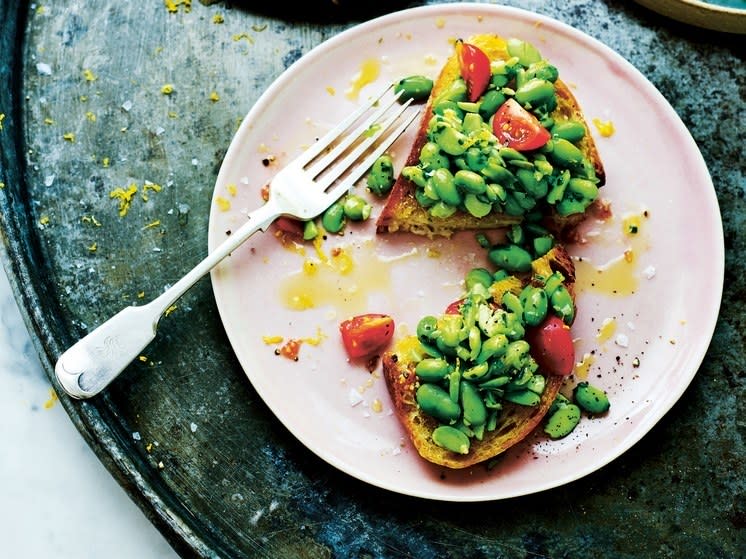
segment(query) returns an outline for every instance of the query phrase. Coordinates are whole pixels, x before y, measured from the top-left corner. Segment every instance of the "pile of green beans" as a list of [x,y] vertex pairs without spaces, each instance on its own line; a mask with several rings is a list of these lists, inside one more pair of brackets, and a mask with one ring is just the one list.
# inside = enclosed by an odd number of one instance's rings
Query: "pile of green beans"
[[[513,38],[508,43],[509,59],[491,62],[492,77],[489,87],[477,102],[467,102],[467,86],[462,78],[456,78],[433,102],[433,115],[428,126],[427,141],[422,147],[418,164],[404,167],[402,174],[416,185],[415,198],[433,217],[446,218],[459,210],[480,218],[494,212],[521,217],[537,208],[551,206],[562,216],[583,212],[598,196],[596,170],[578,145],[588,133],[583,123],[571,120],[556,120],[552,115],[558,104],[554,84],[558,77],[558,70],[544,59],[533,45]],[[538,118],[541,123],[551,134],[551,139],[538,150],[520,152],[500,144],[492,131],[491,120],[498,109],[508,98],[513,98]],[[399,81],[397,87],[408,95],[422,97],[425,86],[422,76],[410,76]]]
[[424,353],[414,368],[419,384],[415,394],[420,409],[440,423],[431,436],[435,443],[452,452],[467,454],[473,439],[482,440],[485,434],[496,429],[505,402],[528,406],[538,406],[546,381],[530,352],[530,346],[525,340],[526,329],[540,324],[549,313],[554,313],[570,323],[575,309],[568,314],[561,292],[567,294],[571,308],[573,304],[560,273],[555,271],[549,278],[534,277],[532,282],[518,289],[522,281],[505,270],[495,272],[480,267],[469,270],[464,281],[466,292],[457,312],[425,317],[418,322],[417,336]]

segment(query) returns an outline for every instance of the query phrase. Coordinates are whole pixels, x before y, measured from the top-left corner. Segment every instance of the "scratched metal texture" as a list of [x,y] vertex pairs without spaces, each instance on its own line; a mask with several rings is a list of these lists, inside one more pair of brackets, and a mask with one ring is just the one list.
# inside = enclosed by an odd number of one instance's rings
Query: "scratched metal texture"
[[[662,91],[696,139],[711,171],[723,214],[726,243],[725,305],[706,361],[682,399],[645,438],[612,464],[575,483],[536,495],[494,503],[450,504],[418,500],[384,492],[341,474],[307,450],[279,424],[249,385],[225,337],[207,279],[200,281],[164,320],[157,339],[104,395],[86,402],[71,401],[58,390],[62,403],[83,436],[119,482],[183,557],[413,558],[644,557],[743,558],[746,519],[744,391],[746,311],[744,141],[744,49],[738,38],[670,22],[635,4],[613,0],[520,0],[503,2],[557,18],[601,40],[627,58]],[[239,122],[266,87],[294,61],[333,34],[377,14],[419,3],[385,2],[363,13],[350,2],[310,2],[299,8],[218,2],[177,3],[173,14],[163,1],[74,0],[38,4],[0,0],[0,113],[5,114],[0,133],[0,210],[4,264],[51,382],[54,362],[64,348],[119,308],[159,293],[205,255],[209,204],[219,165]],[[121,218],[110,190],[138,185],[127,215]],[[175,91],[167,96],[160,89],[171,82]]]

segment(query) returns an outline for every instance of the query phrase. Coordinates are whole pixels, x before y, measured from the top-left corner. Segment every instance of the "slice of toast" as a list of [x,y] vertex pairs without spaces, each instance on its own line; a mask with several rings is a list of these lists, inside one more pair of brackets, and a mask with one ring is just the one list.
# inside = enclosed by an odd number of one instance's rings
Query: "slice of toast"
[[[483,217],[476,217],[460,209],[448,217],[435,217],[416,200],[416,184],[399,174],[376,223],[378,233],[408,232],[428,236],[451,236],[454,232],[464,230],[483,230],[499,228],[522,222],[522,217],[494,211]],[[428,140],[427,134],[430,121],[433,116],[433,103],[460,76],[460,65],[458,55],[454,53],[446,62],[433,86],[430,96],[424,109],[418,131],[405,165],[416,166],[420,160],[420,151]],[[580,106],[567,85],[560,78],[554,82],[557,105],[550,115],[558,123],[569,119],[584,124],[588,132],[589,128]],[[506,60],[510,58],[505,40],[499,36],[488,34],[480,34],[469,38],[467,42],[480,48],[491,61]],[[585,136],[576,144],[593,167],[598,187],[605,183],[604,169],[597,149],[590,133],[586,132]],[[563,216],[549,208],[545,221],[555,232],[559,233],[577,224],[583,217],[582,212]]]
[[[557,396],[565,377],[546,371],[538,371],[546,376],[546,383],[537,406],[527,406],[505,402],[495,429],[484,433],[482,440],[472,439],[468,454],[461,454],[447,450],[433,441],[432,433],[440,425],[437,420],[423,412],[416,400],[415,394],[420,383],[415,371],[416,361],[411,359],[411,347],[418,342],[415,337],[401,346],[408,346],[407,350],[392,350],[382,355],[383,373],[396,415],[420,456],[429,462],[454,469],[467,468],[495,457],[524,439],[539,425]],[[575,277],[574,264],[562,245],[557,245],[546,255],[533,262],[532,273],[520,278],[520,286],[546,278],[553,271],[559,271],[565,278],[564,283],[574,300],[573,288]]]

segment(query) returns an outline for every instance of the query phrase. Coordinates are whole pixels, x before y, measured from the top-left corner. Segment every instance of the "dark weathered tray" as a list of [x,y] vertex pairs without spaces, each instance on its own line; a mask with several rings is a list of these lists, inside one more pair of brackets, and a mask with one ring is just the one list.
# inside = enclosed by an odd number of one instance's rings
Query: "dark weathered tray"
[[[691,557],[740,557],[746,548],[745,408],[744,403],[746,271],[743,258],[746,243],[744,161],[744,50],[737,38],[688,27],[663,19],[636,5],[614,0],[506,1],[555,17],[603,41],[639,68],[664,94],[697,140],[712,175],[723,213],[726,243],[726,281],[721,318],[706,360],[683,398],[641,442],[602,470],[570,485],[524,498],[481,504],[451,504],[406,498],[371,487],[340,473],[307,450],[276,421],[248,383],[226,340],[207,279],[200,282],[165,320],[157,341],[100,397],[82,402],[59,396],[82,436],[153,522],[184,557]],[[57,355],[88,329],[142,295],[149,298],[180,277],[206,253],[208,208],[217,171],[239,121],[266,87],[292,62],[328,37],[375,13],[357,14],[347,3],[316,2],[299,14],[289,5],[263,9],[218,3],[177,4],[173,14],[162,1],[75,0],[44,4],[0,0],[0,113],[5,115],[0,133],[0,211],[6,268],[50,380]],[[109,191],[135,183],[140,188],[127,215],[121,218]],[[641,142],[666,142],[666,130],[656,138],[640,138]],[[147,180],[162,186],[162,191],[142,190]],[[167,82],[175,85],[171,96],[160,91]],[[681,267],[696,266],[697,254]],[[406,6],[390,2],[380,10]]]

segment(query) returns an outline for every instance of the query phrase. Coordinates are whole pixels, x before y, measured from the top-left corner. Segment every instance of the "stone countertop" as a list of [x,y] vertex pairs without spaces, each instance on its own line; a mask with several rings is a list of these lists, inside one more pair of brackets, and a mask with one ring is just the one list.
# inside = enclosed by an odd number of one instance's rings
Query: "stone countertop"
[[82,438],[60,404],[34,349],[4,271],[0,271],[0,385],[0,421],[4,450],[0,459],[0,529],[4,556],[22,559],[74,559],[105,557],[112,559],[172,559],[178,556],[104,467]]
[[[604,469],[566,487],[516,500],[470,506],[430,503],[384,494],[340,475],[311,455],[276,423],[246,382],[225,339],[208,286],[202,282],[184,301],[191,320],[179,322],[152,349],[161,359],[152,367],[136,364],[127,378],[94,403],[62,402],[77,428],[115,477],[183,556],[430,557],[488,557],[591,557],[680,557],[735,559],[746,546],[746,508],[744,395],[746,290],[746,211],[744,169],[744,49],[740,38],[700,30],[662,18],[636,4],[614,0],[516,0],[503,3],[558,18],[610,46],[640,70],[670,102],[698,144],[711,173],[723,215],[726,255],[724,305],[706,361],[682,398],[642,441]],[[210,187],[186,189],[183,185],[211,185],[237,120],[280,72],[317,44],[353,22],[292,19],[282,5],[242,8],[242,3],[175,3],[173,14],[160,2],[134,4],[94,0],[46,6],[25,4],[24,87],[16,115],[3,107],[6,136],[16,133],[23,173],[2,169],[18,230],[6,229],[14,287],[48,375],[56,354],[90,323],[119,309],[134,277],[150,276],[152,291],[182,275],[190,261],[203,252]],[[93,235],[96,219],[110,210],[110,187],[146,179],[177,186],[153,197],[138,218],[113,228],[116,216]],[[159,238],[159,266],[152,270],[153,242],[140,229],[178,204],[187,206],[188,219],[170,216],[170,234]],[[19,397],[42,407],[37,414],[62,412],[59,404],[43,411],[49,393],[40,378],[34,388],[22,388]],[[158,89],[176,79],[205,87],[178,89],[173,97],[163,97]],[[196,363],[213,372],[217,388],[195,375],[184,374]],[[97,108],[99,120],[114,126],[87,127],[89,107]],[[149,257],[133,262],[126,259],[131,242]],[[208,95],[215,86],[223,98],[242,102],[209,104]],[[167,441],[152,455],[132,433],[146,441]],[[262,517],[279,491],[283,505]],[[109,148],[112,166],[104,165],[100,146]],[[43,468],[45,484],[55,479],[52,468]],[[201,420],[197,434],[188,428],[196,416]],[[101,239],[96,255],[89,254],[94,239]],[[211,399],[207,408],[196,393]]]

